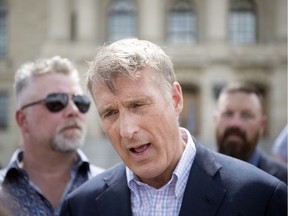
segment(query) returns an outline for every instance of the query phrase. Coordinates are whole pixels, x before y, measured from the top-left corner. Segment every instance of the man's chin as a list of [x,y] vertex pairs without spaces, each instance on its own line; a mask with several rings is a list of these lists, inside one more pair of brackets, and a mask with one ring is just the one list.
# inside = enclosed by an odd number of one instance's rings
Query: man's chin
[[56,146],[58,147],[54,147],[54,151],[60,153],[69,153],[74,152],[79,148],[69,147],[64,147],[60,146],[62,147]]
[[243,143],[242,142],[230,141],[226,141],[221,145],[223,146],[219,147],[219,152],[223,154],[238,158],[241,155]]
[[56,143],[55,144],[53,147],[54,150],[58,152],[67,153],[74,152],[78,149],[83,146],[83,142],[84,143],[82,139],[73,140],[69,139],[65,139],[60,142]]

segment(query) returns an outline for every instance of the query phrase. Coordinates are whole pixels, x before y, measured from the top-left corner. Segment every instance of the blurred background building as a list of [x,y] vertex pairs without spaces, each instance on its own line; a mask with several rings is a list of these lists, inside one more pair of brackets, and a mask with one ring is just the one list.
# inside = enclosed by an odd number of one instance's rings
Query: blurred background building
[[[258,85],[264,95],[264,101],[265,111],[268,117],[268,126],[261,146],[265,151],[270,152],[273,141],[287,122],[287,0],[130,0],[0,0],[0,165],[6,166],[12,153],[21,143],[20,134],[14,119],[15,105],[13,86],[14,73],[21,64],[42,57],[49,57],[57,55],[71,59],[76,64],[83,77],[88,68],[86,62],[92,60],[97,52],[99,46],[127,36],[149,40],[161,46],[172,57],[178,79],[183,87],[185,106],[180,120],[182,125],[188,128],[201,143],[213,149],[215,148],[213,119],[213,113],[219,91],[224,84],[232,80],[246,80],[251,81]],[[84,150],[88,155],[91,161],[106,168],[120,161],[111,146],[102,133],[98,121],[94,104],[92,108],[89,112],[88,134]]]

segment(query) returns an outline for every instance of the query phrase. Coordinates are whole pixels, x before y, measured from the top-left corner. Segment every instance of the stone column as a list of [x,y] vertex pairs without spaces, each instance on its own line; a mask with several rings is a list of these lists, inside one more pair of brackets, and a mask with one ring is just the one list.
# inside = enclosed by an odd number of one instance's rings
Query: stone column
[[48,25],[49,29],[48,30],[48,35],[50,40],[55,41],[65,41],[70,39],[71,19],[71,1],[69,0],[49,0],[48,3],[48,18],[49,16]]
[[216,0],[218,1],[212,0],[206,0],[205,9],[207,16],[207,18],[205,26],[206,26],[205,30],[207,37],[208,43],[223,42],[225,42],[227,37],[227,32],[228,20],[228,14],[229,10],[228,5],[228,0]]
[[150,40],[158,44],[163,42],[165,37],[165,2],[167,1],[159,0],[146,0],[142,1],[138,1],[139,19],[139,37],[147,40]]
[[97,2],[99,1],[91,0],[77,0],[75,9],[77,12],[77,22],[76,26],[78,39],[81,42],[88,42],[95,41],[97,25],[97,19],[96,15],[97,11]]
[[276,38],[278,41],[282,41],[287,43],[287,0],[278,0],[274,2],[276,3],[275,10],[275,34]]

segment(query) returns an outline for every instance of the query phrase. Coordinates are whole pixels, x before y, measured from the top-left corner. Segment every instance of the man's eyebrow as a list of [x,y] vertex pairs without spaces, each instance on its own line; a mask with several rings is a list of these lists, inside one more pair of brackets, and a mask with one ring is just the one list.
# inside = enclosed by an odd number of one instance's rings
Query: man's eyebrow
[[151,100],[153,99],[149,96],[145,95],[143,95],[133,98],[131,98],[131,101],[144,101]]
[[143,96],[140,97],[132,98],[126,100],[124,103],[138,102],[150,100],[150,97],[148,96],[141,97]]
[[143,96],[145,97],[140,97],[128,99],[128,100],[123,103],[127,106],[129,106],[131,104],[140,103],[147,104],[151,104],[153,102],[153,98],[149,96]]

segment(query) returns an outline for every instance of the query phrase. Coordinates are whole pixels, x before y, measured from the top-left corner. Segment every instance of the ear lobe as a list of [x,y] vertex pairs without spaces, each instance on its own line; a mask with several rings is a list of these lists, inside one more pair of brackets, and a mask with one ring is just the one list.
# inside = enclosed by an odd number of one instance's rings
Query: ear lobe
[[179,114],[182,111],[183,107],[183,99],[182,90],[180,84],[178,82],[174,82],[172,86],[173,102],[173,104],[175,108],[175,109]]

